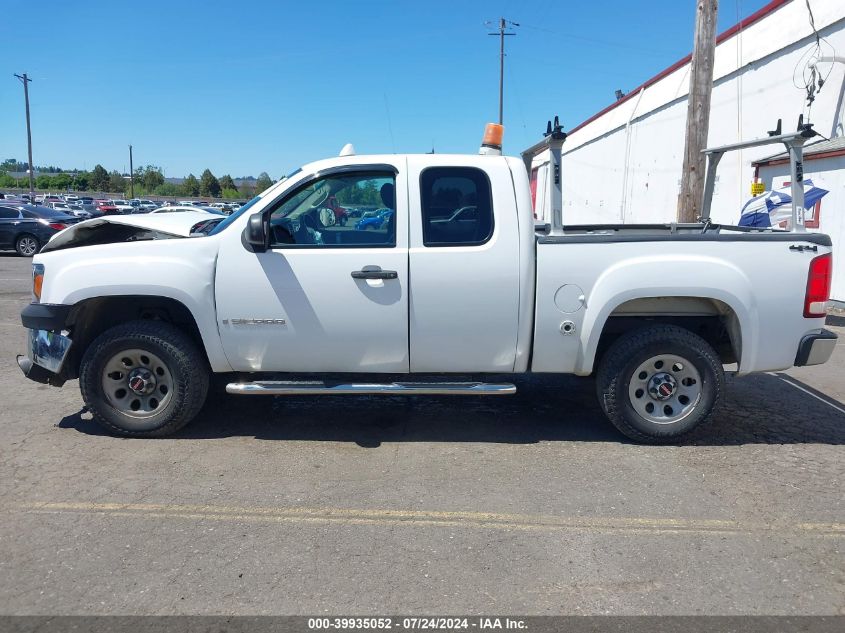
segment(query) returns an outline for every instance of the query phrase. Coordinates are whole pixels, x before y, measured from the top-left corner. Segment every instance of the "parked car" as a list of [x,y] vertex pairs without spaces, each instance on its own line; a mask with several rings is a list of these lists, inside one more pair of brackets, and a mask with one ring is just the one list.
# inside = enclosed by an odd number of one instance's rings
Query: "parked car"
[[227,215],[219,209],[208,206],[205,207],[189,205],[173,205],[171,206],[161,207],[150,212],[152,214],[174,213],[181,212],[201,212],[216,215]]
[[92,200],[91,202],[85,202],[81,200],[74,205],[80,207],[84,211],[90,214],[91,217],[96,217],[103,214],[98,211]]
[[68,203],[64,202],[49,201],[45,202],[43,206],[50,208],[63,213],[69,214],[69,208]]
[[376,211],[368,212],[356,223],[355,227],[357,230],[378,229],[382,228],[383,224],[392,216],[393,212],[391,209],[383,208]]
[[43,245],[47,243],[52,236],[78,221],[75,217],[59,212],[47,207],[34,205],[7,205],[4,200],[0,205],[0,249],[8,249],[13,248],[20,256],[31,257],[35,255]]
[[112,206],[117,209],[119,213],[124,214],[132,214],[135,208],[127,201],[122,199],[111,199]]
[[74,203],[66,205],[68,208],[67,213],[73,215],[78,218],[83,219],[89,219],[93,217],[91,212],[85,209],[83,205]]
[[122,213],[116,206],[112,204],[110,200],[95,200],[94,202],[96,211],[103,215],[118,215]]
[[228,203],[221,202],[211,203],[211,204],[207,205],[220,211],[226,215],[230,215],[234,210],[232,206]]

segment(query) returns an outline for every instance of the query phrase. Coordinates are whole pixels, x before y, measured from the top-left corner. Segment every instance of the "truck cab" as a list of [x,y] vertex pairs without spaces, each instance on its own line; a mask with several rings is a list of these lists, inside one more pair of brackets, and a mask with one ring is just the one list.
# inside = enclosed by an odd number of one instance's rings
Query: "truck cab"
[[[473,156],[463,157],[378,156],[326,161],[310,166],[280,198],[261,213],[267,230],[253,237],[248,251],[239,240],[222,240],[220,258],[229,263],[217,271],[215,290],[222,343],[235,371],[382,372],[511,372],[527,357],[528,335],[519,341],[519,317],[531,324],[531,295],[520,291],[521,283],[531,286],[533,229],[529,218],[519,215],[511,168],[521,174],[521,163],[515,159]],[[385,208],[395,211],[377,230],[357,230],[351,226],[321,226],[318,213],[326,199],[350,188],[376,189]],[[280,325],[262,328],[263,345],[255,346],[255,327],[242,325],[243,319],[272,319]],[[453,217],[455,211],[472,204],[479,210],[473,217]]]

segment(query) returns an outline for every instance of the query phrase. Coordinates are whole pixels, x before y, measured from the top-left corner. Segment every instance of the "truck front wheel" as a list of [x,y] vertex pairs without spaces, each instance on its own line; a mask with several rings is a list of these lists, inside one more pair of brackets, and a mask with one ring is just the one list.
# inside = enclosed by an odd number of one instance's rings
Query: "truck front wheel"
[[209,373],[207,362],[194,343],[185,333],[168,323],[160,321],[133,321],[113,327],[94,340],[85,352],[80,369],[80,386],[83,399],[97,422],[113,433],[136,437],[161,437],[175,432],[193,419],[204,404],[208,389]]
[[650,443],[668,443],[676,440],[710,418],[720,402],[724,388],[724,374],[721,362],[715,351],[704,339],[685,329],[674,326],[661,325],[633,331],[624,335],[614,342],[602,359],[597,376],[597,387],[599,402],[609,420],[626,436],[636,441]]

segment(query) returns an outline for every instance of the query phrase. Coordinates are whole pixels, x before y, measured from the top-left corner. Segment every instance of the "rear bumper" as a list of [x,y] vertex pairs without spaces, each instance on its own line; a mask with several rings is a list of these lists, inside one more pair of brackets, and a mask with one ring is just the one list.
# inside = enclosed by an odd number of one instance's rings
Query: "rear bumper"
[[834,332],[824,329],[819,329],[805,335],[800,342],[794,365],[797,366],[805,366],[822,364],[828,361],[834,350],[837,343],[838,337]]

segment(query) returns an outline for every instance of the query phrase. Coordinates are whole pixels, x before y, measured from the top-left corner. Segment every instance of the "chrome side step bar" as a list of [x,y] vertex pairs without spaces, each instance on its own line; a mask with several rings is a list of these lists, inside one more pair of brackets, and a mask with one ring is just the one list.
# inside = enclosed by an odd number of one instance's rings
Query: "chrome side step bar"
[[377,394],[400,395],[509,395],[516,393],[516,386],[508,383],[457,382],[445,383],[424,382],[358,383],[337,383],[290,381],[257,381],[247,382],[229,383],[226,388],[228,394],[253,395],[359,395]]

